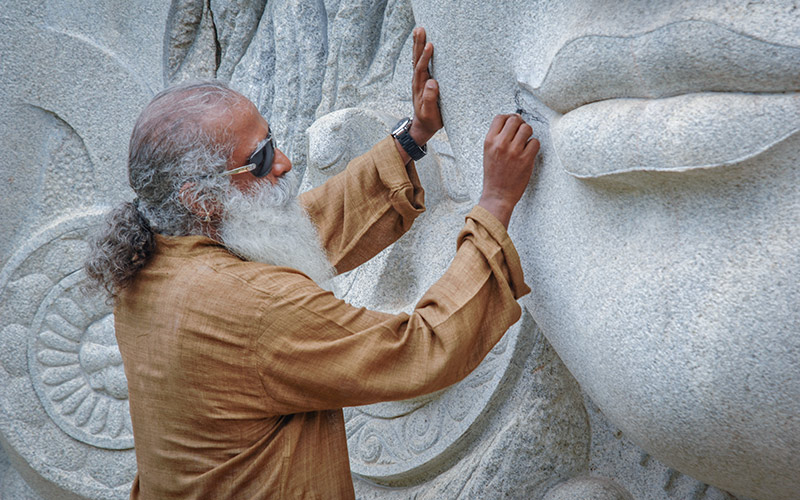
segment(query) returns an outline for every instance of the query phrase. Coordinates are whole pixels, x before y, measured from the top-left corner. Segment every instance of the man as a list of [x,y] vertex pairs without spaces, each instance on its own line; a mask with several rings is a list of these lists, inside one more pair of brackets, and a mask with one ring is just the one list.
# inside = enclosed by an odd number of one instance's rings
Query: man
[[116,332],[127,375],[138,467],[131,498],[353,498],[341,407],[407,398],[438,390],[467,376],[521,314],[515,299],[527,293],[517,253],[506,232],[511,212],[527,186],[539,144],[519,115],[496,116],[486,138],[484,188],[479,205],[470,213],[458,239],[458,250],[450,269],[425,295],[411,314],[392,315],[351,307],[321,287],[332,275],[358,266],[400,237],[424,209],[422,189],[411,158],[443,124],[437,103],[438,87],[426,69],[434,51],[421,28],[414,31],[413,123],[389,136],[324,185],[294,199],[289,159],[272,145],[269,125],[247,99],[217,83],[188,84],[161,92],[144,110],[133,131],[129,155],[129,177],[138,198],[111,214],[107,232],[96,242],[87,273],[114,296]]

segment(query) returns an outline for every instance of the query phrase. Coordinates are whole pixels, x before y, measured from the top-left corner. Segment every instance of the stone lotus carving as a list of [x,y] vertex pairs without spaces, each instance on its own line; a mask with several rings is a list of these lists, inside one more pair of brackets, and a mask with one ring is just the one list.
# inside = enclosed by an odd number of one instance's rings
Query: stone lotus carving
[[31,326],[31,331],[39,333],[29,337],[29,369],[34,388],[47,413],[62,430],[76,439],[101,448],[118,449],[134,448],[128,401],[127,384],[121,358],[114,335],[113,315],[109,306],[83,298],[79,289],[86,276],[79,270],[62,279],[43,300]]
[[[8,261],[0,273],[0,364],[0,405],[4,409],[0,423],[0,435],[7,450],[23,460],[41,477],[38,484],[46,490],[58,485],[61,496],[64,490],[90,498],[122,497],[127,495],[135,467],[126,382],[114,336],[111,308],[99,299],[86,297],[79,289],[85,278],[81,267],[87,250],[86,235],[101,219],[104,210],[96,209],[85,214],[60,220],[32,236]],[[43,487],[41,478],[52,485]]]

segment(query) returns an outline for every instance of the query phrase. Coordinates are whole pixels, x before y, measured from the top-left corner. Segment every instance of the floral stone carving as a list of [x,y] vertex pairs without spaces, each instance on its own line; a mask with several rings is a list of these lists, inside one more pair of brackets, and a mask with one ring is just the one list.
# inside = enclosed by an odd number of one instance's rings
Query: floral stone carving
[[476,422],[480,419],[500,385],[516,346],[519,333],[518,323],[503,338],[486,357],[479,367],[461,382],[441,391],[405,401],[382,403],[345,409],[346,426],[351,468],[353,472],[377,482],[407,478],[420,474],[434,461],[441,461]]
[[86,277],[82,269],[88,246],[86,236],[100,221],[105,210],[96,207],[79,215],[59,219],[22,243],[0,272],[0,407],[4,416],[0,420],[0,439],[11,457],[18,455],[40,476],[27,480],[37,490],[50,491],[53,487],[88,498],[126,498],[136,469],[125,376],[114,335],[112,310],[101,298],[85,296],[80,289]]
[[86,279],[83,271],[76,271],[59,282],[44,299],[34,320],[28,347],[29,369],[34,388],[47,413],[62,430],[76,439],[98,447],[113,449],[133,448],[133,437],[128,405],[127,384],[121,358],[114,336],[113,316],[109,306],[96,302],[81,300],[80,284]]

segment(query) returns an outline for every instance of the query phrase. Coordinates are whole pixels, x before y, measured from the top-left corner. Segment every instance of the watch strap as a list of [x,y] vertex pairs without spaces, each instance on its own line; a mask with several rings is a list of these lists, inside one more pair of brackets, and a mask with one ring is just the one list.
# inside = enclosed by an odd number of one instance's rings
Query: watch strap
[[397,139],[401,146],[415,162],[423,158],[427,154],[427,149],[425,145],[420,147],[409,133],[409,131],[411,124],[411,119],[405,118],[397,124],[392,135]]

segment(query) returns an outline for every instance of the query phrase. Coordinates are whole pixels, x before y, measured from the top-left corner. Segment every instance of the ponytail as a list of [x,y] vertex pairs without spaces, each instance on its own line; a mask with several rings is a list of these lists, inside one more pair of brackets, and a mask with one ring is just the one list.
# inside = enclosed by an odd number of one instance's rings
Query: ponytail
[[139,210],[139,198],[131,202],[124,203],[110,212],[107,217],[105,227],[90,243],[90,254],[85,263],[85,269],[90,281],[88,289],[105,290],[114,301],[121,290],[130,284],[137,272],[145,266],[156,249],[155,236],[147,220]]

